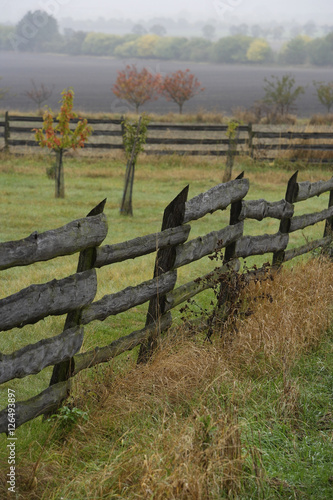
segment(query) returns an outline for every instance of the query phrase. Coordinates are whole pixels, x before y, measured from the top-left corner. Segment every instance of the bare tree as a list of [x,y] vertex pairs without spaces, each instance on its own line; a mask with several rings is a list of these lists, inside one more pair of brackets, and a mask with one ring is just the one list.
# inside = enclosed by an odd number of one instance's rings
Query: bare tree
[[37,87],[37,86],[33,79],[31,81],[32,85],[32,89],[28,91],[25,91],[23,94],[29,98],[36,104],[38,108],[38,112],[42,111],[41,110],[42,103],[48,100],[51,96],[53,92],[54,86],[53,84],[52,88],[51,88],[41,83],[39,87]]
[[295,83],[293,76],[289,74],[285,74],[280,79],[277,75],[272,75],[270,80],[264,78],[265,83],[264,87],[265,95],[263,102],[274,107],[276,113],[278,113],[283,116],[288,115],[295,102],[300,95],[304,94],[305,90],[303,86],[294,87]]
[[325,84],[324,82],[319,82],[313,81],[314,85],[316,89],[317,97],[321,104],[327,108],[327,113],[330,113],[330,111],[333,105],[333,81]]

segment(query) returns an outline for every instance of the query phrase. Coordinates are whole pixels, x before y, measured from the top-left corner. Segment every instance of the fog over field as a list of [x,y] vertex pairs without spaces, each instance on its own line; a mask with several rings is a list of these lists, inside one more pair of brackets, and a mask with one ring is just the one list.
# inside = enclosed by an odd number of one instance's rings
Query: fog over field
[[0,5],[2,9],[2,22],[17,22],[29,10],[44,9],[59,19],[70,16],[74,19],[95,19],[99,17],[106,18],[129,18],[137,20],[158,17],[181,17],[192,20],[197,19],[201,20],[218,17],[223,21],[238,20],[242,22],[260,22],[270,20],[279,21],[295,19],[299,22],[311,20],[317,22],[329,22],[329,17],[333,12],[333,4],[331,0],[288,0],[193,0],[169,0],[165,2],[151,2],[151,0],[142,0],[138,2],[131,0],[122,0],[122,2],[99,0],[48,0],[0,0]]
[[[53,54],[28,52],[0,52],[0,65],[1,87],[9,88],[9,92],[0,103],[0,108],[33,111],[36,105],[23,94],[31,89],[31,80],[35,80],[37,87],[43,84],[53,88],[53,93],[47,104],[56,108],[62,89],[72,86],[75,91],[75,106],[83,111],[123,113],[130,109],[126,103],[116,98],[111,90],[117,76],[117,71],[125,68],[126,64],[136,63],[139,68],[146,67],[153,73],[164,74],[188,67],[206,89],[184,105],[184,112],[194,112],[200,109],[204,110],[231,113],[233,108],[240,107],[249,108],[258,100],[264,97],[264,79],[274,75],[281,76],[288,73],[295,77],[296,85],[306,86],[306,92],[297,101],[297,116],[308,116],[325,110],[318,102],[312,81],[328,82],[333,80],[332,68],[322,66],[314,67],[303,65],[288,67],[249,64],[245,65],[189,62],[168,60],[120,59],[108,57],[57,55],[55,49]],[[202,38],[202,23],[218,23],[227,34],[233,23],[261,24],[268,23],[293,23],[294,27],[308,22],[317,23],[317,34],[320,25],[329,29],[333,18],[333,0],[278,0],[205,0],[201,1],[181,0],[171,0],[163,2],[124,0],[120,2],[100,0],[17,0],[0,0],[1,13],[0,24],[16,25],[28,11],[44,10],[57,20],[61,33],[69,37],[81,30],[89,33],[89,22],[102,28],[108,26],[108,20],[121,19],[127,21],[120,25],[132,28],[134,22],[148,25],[150,19],[158,24],[167,19],[177,19],[177,36],[188,36],[185,32],[185,25],[197,27]],[[177,106],[161,98],[142,107],[142,111],[161,113],[178,110]],[[36,27],[25,25],[20,35],[30,40]],[[270,44],[282,44],[284,39],[269,39]],[[25,50],[22,40],[16,47],[12,42],[12,47]],[[51,35],[47,32],[48,42]]]
[[[111,90],[117,76],[117,71],[124,69],[125,65],[136,61],[133,60],[120,60],[106,57],[74,56],[46,54],[0,52],[0,66],[3,77],[0,85],[9,87],[10,91],[1,102],[2,109],[15,109],[23,111],[33,111],[37,106],[23,93],[31,88],[31,78],[39,85],[41,82],[50,87],[54,86],[53,93],[47,104],[57,109],[61,90],[71,86],[75,89],[75,107],[83,111],[123,113],[133,110],[124,102],[115,97]],[[150,60],[141,60],[137,62],[138,69],[145,66],[152,72],[167,73],[188,67],[199,79],[206,90],[184,104],[184,112],[195,112],[201,109],[231,114],[232,109],[239,106],[249,108],[255,101],[264,97],[263,85],[265,77],[269,77],[273,74],[280,76],[288,72],[294,75],[297,85],[307,86],[305,94],[297,101],[297,116],[309,116],[316,112],[324,112],[324,108],[319,104],[312,84],[313,80],[329,81],[332,77],[332,68],[290,68],[244,65],[229,65],[205,63],[191,63]],[[140,110],[161,113],[172,111],[178,112],[178,106],[161,98],[144,106]]]

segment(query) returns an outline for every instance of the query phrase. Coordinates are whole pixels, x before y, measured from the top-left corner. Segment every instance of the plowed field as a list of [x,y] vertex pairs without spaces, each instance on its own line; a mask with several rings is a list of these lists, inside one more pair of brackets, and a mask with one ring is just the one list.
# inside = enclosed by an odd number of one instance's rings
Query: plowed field
[[[113,58],[103,57],[57,55],[51,54],[0,52],[0,65],[1,87],[10,87],[10,92],[0,103],[1,109],[14,109],[22,111],[33,111],[37,106],[23,93],[32,88],[31,79],[39,86],[42,82],[48,86],[54,86],[53,94],[48,103],[52,107],[57,107],[60,93],[64,88],[71,86],[75,89],[75,107],[83,111],[123,113],[130,109],[127,104],[115,97],[111,90],[117,76],[117,71],[123,69],[126,64],[136,63],[136,60],[118,60]],[[264,97],[263,85],[265,76],[269,78],[272,74],[280,76],[289,72],[295,77],[297,85],[307,86],[306,93],[297,100],[297,116],[309,116],[317,112],[325,112],[323,106],[318,102],[313,85],[313,80],[330,82],[333,78],[333,68],[323,68],[301,67],[290,68],[244,65],[230,65],[149,60],[138,60],[136,66],[149,68],[151,72],[167,73],[188,68],[195,74],[206,89],[184,105],[184,112],[194,112],[201,110],[231,113],[232,109],[239,106],[249,108],[255,101]],[[162,114],[171,111],[178,112],[178,105],[167,101],[163,98],[143,106],[141,109]]]

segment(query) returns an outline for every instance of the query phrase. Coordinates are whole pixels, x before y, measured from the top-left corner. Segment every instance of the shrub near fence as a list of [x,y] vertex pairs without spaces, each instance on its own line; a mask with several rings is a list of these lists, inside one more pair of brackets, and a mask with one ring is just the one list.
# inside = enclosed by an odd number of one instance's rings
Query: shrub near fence
[[[265,160],[272,161],[281,156],[291,161],[302,159],[311,162],[333,162],[333,131],[319,131],[311,132],[292,130],[282,130],[281,127],[242,125],[238,126],[235,141],[228,137],[228,125],[178,124],[151,123],[148,127],[148,136],[145,147],[146,154],[161,155],[167,155],[171,154],[186,155],[235,156],[242,154],[247,155],[257,160]],[[37,147],[38,143],[35,140],[31,130],[39,126],[42,121],[41,117],[20,116],[10,115],[7,111],[4,122],[0,122],[0,136],[4,141],[3,150],[18,152],[24,147]],[[122,120],[94,119],[89,119],[89,123],[93,126],[94,130],[92,135],[85,147],[88,151],[123,150],[123,139]],[[72,120],[73,125],[78,120]]]
[[[16,427],[40,415],[53,413],[70,393],[71,379],[84,369],[106,362],[122,353],[140,345],[138,361],[144,362],[149,358],[157,344],[160,333],[167,330],[172,324],[171,310],[201,292],[214,286],[217,278],[240,269],[239,258],[272,253],[275,266],[319,247],[327,247],[332,244],[333,216],[333,177],[327,181],[297,183],[297,171],[288,182],[285,199],[275,202],[260,200],[244,200],[249,190],[249,182],[242,174],[230,182],[220,184],[187,201],[188,186],[165,208],[161,231],[121,243],[101,246],[107,232],[107,221],[103,212],[105,200],[98,205],[85,218],[71,222],[60,228],[39,234],[35,232],[24,240],[0,243],[0,270],[30,264],[80,252],[77,272],[72,276],[38,285],[32,285],[0,301],[0,330],[5,331],[34,323],[47,316],[67,314],[63,332],[55,336],[24,347],[10,354],[0,354],[0,384],[37,373],[49,366],[54,366],[50,386],[39,394],[26,401],[16,403],[15,423]],[[96,320],[100,321],[149,301],[148,311],[144,327],[103,347],[80,353],[84,332],[84,325]],[[96,269],[131,259],[157,251],[152,279],[93,301],[97,290]],[[224,248],[224,264],[202,277],[177,287],[177,269]],[[190,222],[230,206],[230,224],[189,241]],[[325,220],[326,224],[323,237],[297,248],[288,249],[289,234]],[[244,235],[244,221],[248,219],[262,220],[267,217],[280,220],[280,228],[276,234],[251,236]],[[329,191],[328,208],[319,212],[294,217],[294,204]],[[6,408],[0,412],[0,432],[8,432],[8,417]]]

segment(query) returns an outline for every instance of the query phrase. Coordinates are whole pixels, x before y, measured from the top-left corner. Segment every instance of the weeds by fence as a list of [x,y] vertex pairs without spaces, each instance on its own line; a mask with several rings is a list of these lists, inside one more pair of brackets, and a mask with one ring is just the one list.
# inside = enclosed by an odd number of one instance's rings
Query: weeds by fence
[[[313,131],[313,126],[311,131],[287,130],[280,127],[267,126],[238,125],[237,130],[237,137],[233,138],[228,133],[228,125],[174,124],[151,123],[148,127],[148,136],[145,148],[145,153],[155,155],[199,155],[226,156],[232,160],[237,155],[246,155],[258,160],[273,161],[278,158],[285,158],[289,161],[304,160],[310,162],[333,162],[333,135],[331,130]],[[7,111],[4,121],[0,122],[0,136],[3,140],[3,150],[19,152],[22,147],[34,148],[38,145],[33,136],[31,130],[42,122],[42,117],[20,116],[10,115]],[[94,127],[94,132],[85,147],[86,151],[124,150],[122,120],[98,119],[89,119],[89,123]]]
[[[188,186],[165,208],[161,231],[113,245],[102,245],[108,230],[104,211],[105,200],[95,207],[85,218],[73,221],[62,227],[39,234],[35,233],[24,239],[0,244],[0,270],[29,265],[33,263],[80,252],[77,272],[72,276],[38,285],[32,285],[0,301],[0,331],[6,331],[35,323],[46,316],[67,314],[63,331],[58,335],[24,347],[10,354],[0,354],[0,384],[37,373],[49,366],[54,366],[50,386],[39,394],[26,401],[16,403],[16,427],[40,415],[53,413],[70,394],[72,378],[83,370],[109,360],[140,345],[138,361],[145,362],[156,348],[160,334],[172,326],[172,309],[205,290],[213,287],[218,277],[226,277],[231,273],[240,271],[240,258],[272,253],[274,267],[319,247],[330,247],[333,237],[333,177],[327,181],[297,183],[297,171],[288,182],[285,199],[275,202],[260,200],[244,200],[249,190],[249,182],[242,174],[232,181],[220,184],[187,201]],[[152,279],[105,296],[94,302],[97,290],[96,269],[157,251]],[[144,327],[114,341],[108,345],[80,353],[84,334],[84,326],[95,320],[101,321],[149,301],[148,311]],[[177,269],[224,249],[223,264],[206,275],[177,287]],[[188,241],[191,228],[190,222],[229,207],[230,211],[229,225]],[[288,248],[289,234],[321,221],[327,221],[323,237],[296,248]],[[278,233],[253,236],[244,235],[244,221],[248,219],[262,220],[268,217],[281,220]],[[329,192],[328,209],[294,217],[294,205],[299,202]],[[6,407],[0,413],[0,432],[7,432],[8,426]]]

